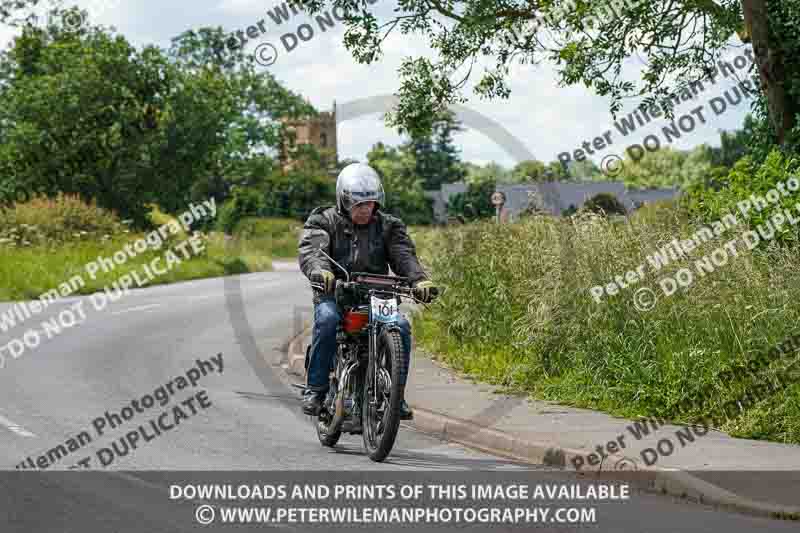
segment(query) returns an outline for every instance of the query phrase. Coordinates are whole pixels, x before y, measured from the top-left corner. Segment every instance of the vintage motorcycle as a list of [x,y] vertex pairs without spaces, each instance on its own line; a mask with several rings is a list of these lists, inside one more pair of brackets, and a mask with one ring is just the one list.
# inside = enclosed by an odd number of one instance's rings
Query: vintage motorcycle
[[[381,462],[388,456],[394,444],[400,424],[399,406],[403,394],[399,382],[403,348],[398,323],[400,316],[399,305],[403,298],[417,301],[407,278],[365,273],[355,273],[347,276],[347,281],[336,280],[335,300],[343,311],[343,319],[337,330],[337,351],[330,377],[328,392],[316,422],[318,438],[323,446],[334,447],[343,432],[362,435],[365,448],[371,460]],[[306,352],[305,365],[307,374],[310,358],[310,345]]]

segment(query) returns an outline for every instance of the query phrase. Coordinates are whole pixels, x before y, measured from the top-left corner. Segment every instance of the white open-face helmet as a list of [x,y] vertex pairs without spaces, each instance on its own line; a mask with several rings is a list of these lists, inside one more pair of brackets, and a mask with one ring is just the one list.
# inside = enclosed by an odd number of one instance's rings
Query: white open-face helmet
[[348,213],[352,207],[362,202],[373,201],[377,203],[379,207],[383,205],[385,195],[381,180],[377,172],[367,164],[359,163],[354,163],[345,167],[338,175],[336,189],[337,208],[342,213]]

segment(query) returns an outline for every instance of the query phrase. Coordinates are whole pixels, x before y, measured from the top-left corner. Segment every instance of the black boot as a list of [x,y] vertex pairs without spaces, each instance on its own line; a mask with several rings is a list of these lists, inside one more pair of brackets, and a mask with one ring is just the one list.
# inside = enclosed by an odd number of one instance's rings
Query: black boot
[[304,414],[315,416],[319,415],[325,398],[325,391],[318,391],[306,390],[302,403],[302,409]]
[[401,420],[413,420],[413,411],[404,399],[400,401],[399,411]]

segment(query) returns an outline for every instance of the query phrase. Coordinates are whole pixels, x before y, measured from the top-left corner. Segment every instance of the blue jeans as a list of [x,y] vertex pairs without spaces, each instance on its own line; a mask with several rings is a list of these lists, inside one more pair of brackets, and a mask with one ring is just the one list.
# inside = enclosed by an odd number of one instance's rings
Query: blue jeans
[[[329,373],[333,367],[336,350],[336,334],[337,326],[341,320],[341,315],[333,297],[322,297],[314,309],[314,321],[312,337],[312,343],[308,373],[308,388],[314,391],[323,392],[327,390],[329,385]],[[403,315],[398,323],[403,347],[403,364],[400,370],[400,385],[405,388],[409,366],[411,346],[411,328],[407,319]]]

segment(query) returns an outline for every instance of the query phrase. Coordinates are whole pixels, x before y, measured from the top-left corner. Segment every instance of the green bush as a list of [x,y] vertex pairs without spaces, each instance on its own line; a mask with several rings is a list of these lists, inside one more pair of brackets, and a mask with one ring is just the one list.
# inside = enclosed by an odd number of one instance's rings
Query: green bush
[[51,198],[44,196],[36,196],[28,201],[0,209],[0,243],[17,246],[37,245],[41,244],[52,245],[79,240],[107,240],[116,235],[128,232],[126,227],[114,212],[97,206],[94,200],[89,204],[76,195],[59,194]]
[[[767,201],[767,207],[759,212],[754,206],[744,216],[736,205],[742,201],[749,201],[751,195],[763,197],[769,190],[774,189],[779,182],[785,183],[791,176],[799,178],[800,160],[783,155],[778,149],[773,149],[761,165],[756,165],[750,157],[740,159],[726,177],[712,176],[713,179],[694,184],[687,192],[682,200],[689,213],[699,220],[718,220],[728,213],[733,213],[737,219],[753,228],[765,222],[777,212],[787,208],[796,216],[800,216],[792,207],[800,201],[800,192],[785,196],[781,195],[779,203],[773,204]],[[792,228],[788,223],[776,232],[775,242],[797,242],[799,227]]]
[[461,217],[465,220],[475,220],[494,217],[496,213],[496,209],[491,203],[490,197],[495,190],[496,185],[494,181],[486,181],[478,183],[470,183],[466,192],[453,195],[449,200],[447,207],[449,216]]
[[245,188],[237,188],[234,192],[231,199],[224,203],[219,210],[218,219],[218,229],[228,234],[232,234],[237,224],[244,218],[248,216],[257,216],[264,210],[265,206],[263,195],[256,190]]
[[305,169],[301,167],[287,172],[276,171],[270,174],[265,180],[263,191],[266,206],[255,215],[263,217],[290,217],[299,220],[305,220],[312,209],[322,205],[333,205],[335,201],[335,181],[319,169]]
[[259,247],[272,257],[296,257],[300,233],[304,224],[293,219],[281,218],[263,218],[249,217],[241,220],[235,227],[234,234],[237,238],[246,240]]
[[581,209],[584,211],[588,211],[608,215],[626,215],[626,209],[616,196],[610,193],[599,193],[584,203]]

